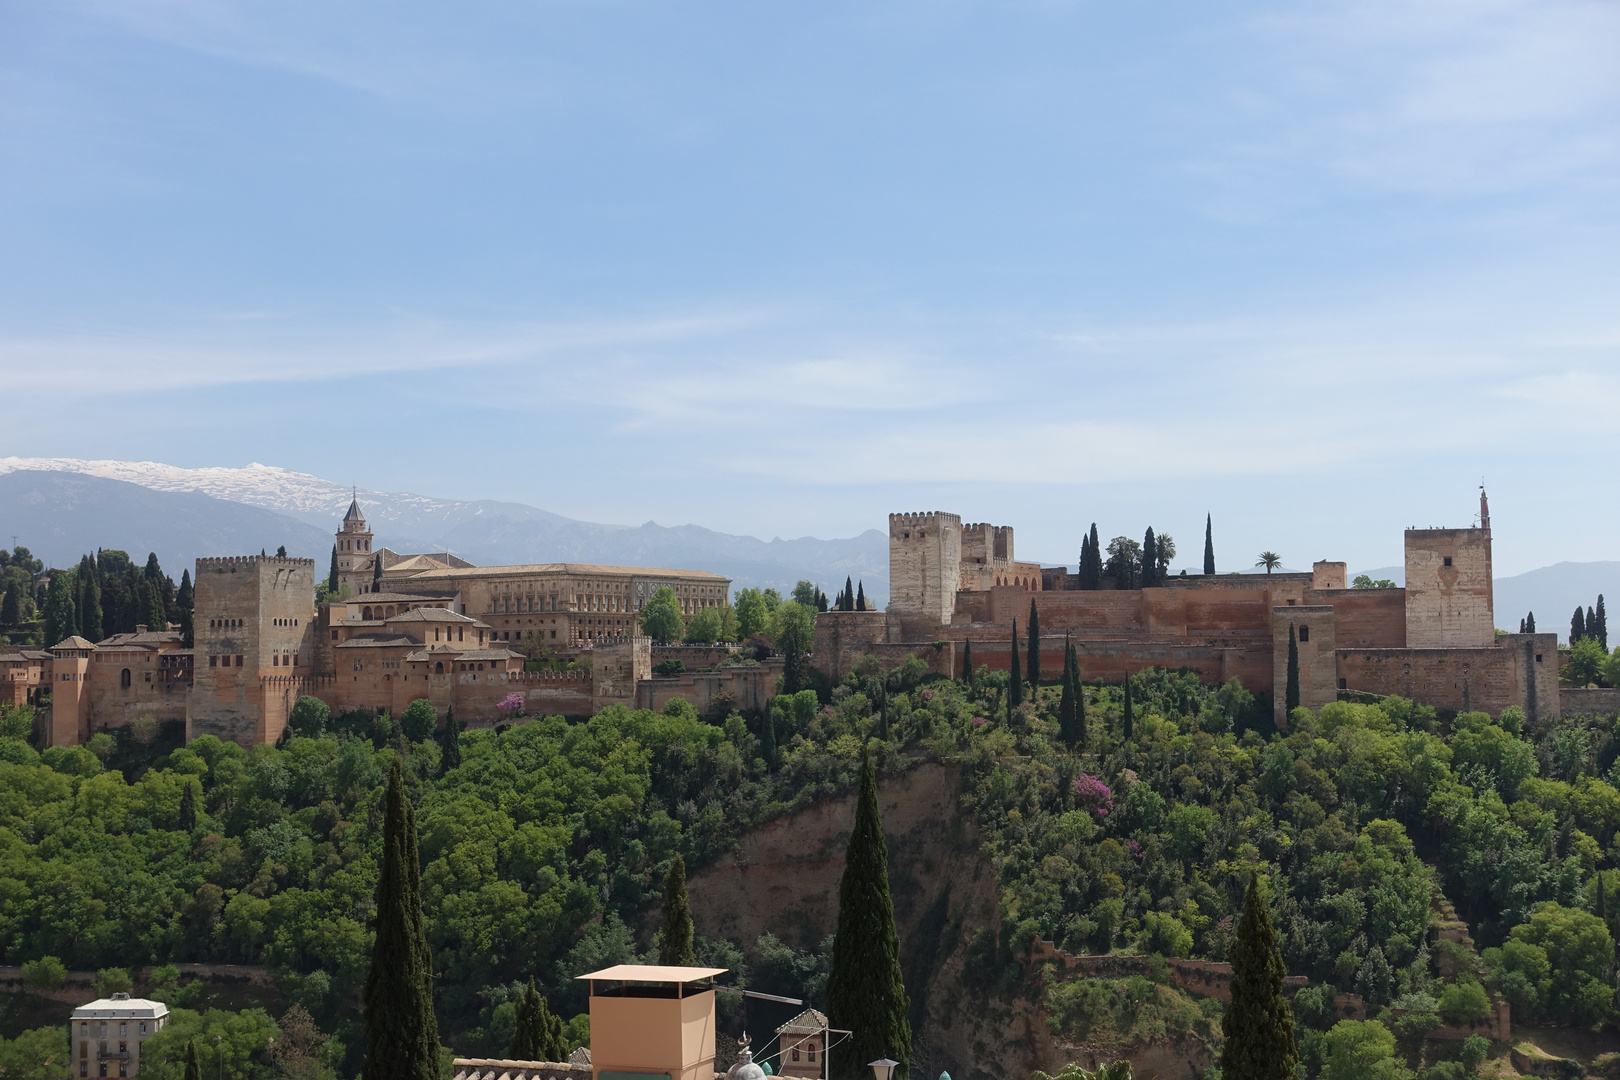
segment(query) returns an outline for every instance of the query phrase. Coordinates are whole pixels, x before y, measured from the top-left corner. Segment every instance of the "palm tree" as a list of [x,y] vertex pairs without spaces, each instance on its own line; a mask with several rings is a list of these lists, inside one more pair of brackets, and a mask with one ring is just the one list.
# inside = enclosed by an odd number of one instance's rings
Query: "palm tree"
[[1281,559],[1277,554],[1268,550],[1261,553],[1255,566],[1264,566],[1268,575],[1274,570],[1281,567]]

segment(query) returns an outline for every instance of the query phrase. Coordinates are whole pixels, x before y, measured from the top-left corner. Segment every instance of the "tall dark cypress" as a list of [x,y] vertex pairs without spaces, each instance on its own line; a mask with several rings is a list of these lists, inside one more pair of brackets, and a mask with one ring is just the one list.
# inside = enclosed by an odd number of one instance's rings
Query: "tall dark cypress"
[[179,624],[185,646],[189,648],[194,646],[194,619],[195,593],[189,569],[185,569],[182,575],[181,583],[176,595],[176,604]]
[[1144,536],[1141,555],[1141,587],[1146,588],[1156,586],[1158,582],[1158,567],[1159,563],[1158,550],[1155,533],[1152,527],[1148,527]]
[[1020,666],[1018,637],[1016,625],[1016,620],[1013,620],[1010,656],[1010,673],[1008,697],[1008,713],[1010,718],[1013,709],[1022,703],[1024,686]]
[[194,787],[189,780],[185,779],[178,814],[178,823],[180,831],[189,833],[196,828],[196,799]]
[[1525,620],[1521,617],[1520,624],[1520,628],[1519,633],[1522,634],[1526,633]]
[[1097,590],[1101,588],[1103,569],[1103,559],[1097,526],[1093,521],[1090,530],[1090,545],[1092,565],[1090,575],[1091,582],[1089,589]]
[[972,686],[976,681],[976,675],[973,661],[971,640],[966,640],[964,644],[962,667],[962,680]]
[[1078,749],[1084,746],[1087,738],[1087,722],[1084,691],[1078,661],[1077,647],[1071,646],[1070,651],[1072,658],[1072,676],[1074,688],[1076,742],[1073,747]]
[[1132,741],[1134,733],[1132,691],[1130,674],[1127,672],[1124,679],[1123,708],[1122,724],[1123,740],[1128,743]]
[[1569,642],[1571,646],[1586,636],[1585,617],[1584,609],[1578,604],[1574,610],[1571,621],[1569,636]]
[[394,758],[386,797],[382,861],[376,895],[376,932],[364,999],[367,1050],[362,1070],[362,1080],[439,1080],[439,1042],[431,989],[431,955],[427,946],[420,894],[420,866],[413,805],[405,798],[400,762]]
[[87,555],[82,558],[76,576],[76,581],[79,591],[77,602],[79,626],[78,633],[89,641],[96,642],[101,641],[103,616],[99,578],[94,559]]
[[327,592],[334,594],[338,591],[338,585],[339,569],[336,543],[331,549],[331,556],[327,581]]
[[685,865],[681,854],[676,854],[666,878],[661,911],[662,915],[659,965],[692,966],[696,961],[693,949],[693,924],[687,895]]
[[1038,610],[1034,599],[1031,598],[1028,625],[1029,639],[1027,673],[1028,682],[1031,689],[1031,700],[1037,700],[1038,690],[1042,680],[1040,650],[1041,644]]
[[532,976],[519,1001],[512,1039],[508,1049],[509,1058],[522,1061],[560,1062],[567,1056],[562,1021],[551,1012],[546,997],[539,992]]
[[1298,643],[1295,625],[1291,623],[1289,631],[1285,694],[1285,715],[1290,715],[1300,704],[1300,685]]
[[1212,515],[1206,514],[1206,532],[1204,544],[1203,565],[1203,574],[1213,576],[1216,572],[1212,536]]
[[1077,564],[1077,584],[1079,588],[1084,589],[1089,563],[1089,535],[1083,532],[1080,553]]
[[195,1039],[188,1040],[183,1076],[183,1080],[201,1080],[201,1072],[198,1052]]
[[1603,595],[1599,594],[1595,611],[1595,624],[1588,627],[1589,631],[1598,641],[1601,647],[1607,652],[1608,646],[1605,603]]
[[864,582],[857,583],[857,591],[855,605],[855,611],[868,611],[867,602],[864,595]]
[[59,570],[52,573],[44,609],[45,629],[45,648],[52,648],[78,631],[76,610],[73,597],[74,590],[74,576],[71,570]]
[[1066,634],[1064,649],[1064,664],[1061,682],[1061,693],[1058,712],[1059,736],[1065,744],[1072,747],[1077,743],[1074,730],[1075,714],[1074,697],[1076,688],[1072,677],[1073,647]]
[[459,767],[462,760],[459,741],[459,735],[463,726],[454,716],[453,707],[448,707],[443,727],[437,732],[441,751],[438,776],[441,780],[453,769]]
[[383,576],[383,565],[381,551],[374,555],[372,560],[373,570],[372,582],[370,591],[373,593],[379,593],[383,591],[382,586]]
[[846,1048],[831,1061],[834,1080],[866,1080],[868,1062],[885,1057],[902,1063],[894,1075],[903,1079],[912,1055],[911,1033],[907,1016],[909,1005],[899,960],[899,946],[887,873],[887,854],[876,791],[875,774],[869,753],[863,750],[860,790],[840,888],[838,917],[831,968],[826,989],[830,1026],[853,1031]]
[[1232,966],[1231,999],[1222,1017],[1223,1039],[1220,1062],[1223,1080],[1292,1080],[1297,1062],[1291,1009],[1281,990],[1285,971],[1257,873],[1252,871],[1242,914],[1230,950]]
[[1585,637],[1595,639],[1597,635],[1597,619],[1595,610],[1590,606],[1586,609],[1585,626]]
[[760,757],[766,763],[767,771],[774,772],[778,764],[779,750],[776,735],[776,720],[774,711],[767,709],[762,712],[760,724],[760,742],[761,746]]
[[1534,613],[1532,611],[1528,613],[1525,622],[1525,633],[1537,633]]
[[15,582],[5,591],[3,601],[0,601],[0,626],[13,627],[17,626],[21,620],[21,599],[19,586]]
[[844,588],[842,610],[849,611],[855,610],[854,605],[854,587],[852,579],[846,576],[846,584]]

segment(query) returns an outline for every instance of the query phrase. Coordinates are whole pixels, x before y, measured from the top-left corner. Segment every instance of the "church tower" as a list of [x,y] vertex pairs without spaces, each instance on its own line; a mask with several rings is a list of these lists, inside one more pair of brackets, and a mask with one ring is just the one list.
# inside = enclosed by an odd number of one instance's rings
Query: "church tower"
[[372,564],[375,557],[372,547],[373,536],[358,505],[357,496],[351,503],[336,536],[339,587],[347,585],[354,596],[370,591],[373,575]]

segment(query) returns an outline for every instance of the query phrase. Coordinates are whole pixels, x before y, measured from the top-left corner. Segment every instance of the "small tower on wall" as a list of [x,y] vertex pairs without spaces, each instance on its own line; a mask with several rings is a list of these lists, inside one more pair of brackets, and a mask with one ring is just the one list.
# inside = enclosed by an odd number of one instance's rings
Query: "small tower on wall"
[[357,497],[351,503],[336,537],[339,588],[347,584],[351,594],[358,595],[370,591],[373,575],[372,564],[377,555],[373,550],[373,536],[359,507]]

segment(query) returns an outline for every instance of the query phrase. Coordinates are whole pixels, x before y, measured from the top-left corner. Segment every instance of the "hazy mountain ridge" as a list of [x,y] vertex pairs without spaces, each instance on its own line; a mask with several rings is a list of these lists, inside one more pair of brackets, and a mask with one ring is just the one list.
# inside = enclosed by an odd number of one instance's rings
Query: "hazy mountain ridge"
[[[853,538],[770,540],[721,533],[694,525],[615,525],[577,521],[539,508],[512,502],[443,500],[412,494],[350,489],[315,476],[255,463],[243,468],[188,469],[157,463],[11,457],[0,459],[0,482],[18,483],[33,493],[28,514],[0,513],[5,533],[59,564],[97,546],[121,546],[108,536],[138,537],[164,560],[253,551],[285,542],[290,553],[324,560],[350,499],[357,497],[379,543],[404,552],[449,550],[479,565],[571,561],[706,570],[732,576],[737,587],[770,586],[785,590],[804,577],[833,593],[846,576],[864,581],[868,595],[881,604],[888,595],[887,538],[876,528]],[[224,546],[203,550],[189,537],[164,533],[164,500],[142,500],[124,488],[207,499],[223,507],[250,507],[270,517],[249,519],[220,511],[219,528],[201,527],[202,503],[175,504],[172,513]],[[83,515],[73,485],[51,486],[46,477],[81,477],[123,487],[107,489],[131,519],[129,523]],[[278,530],[289,539],[241,543]],[[61,493],[61,506],[53,505],[52,491]]]

